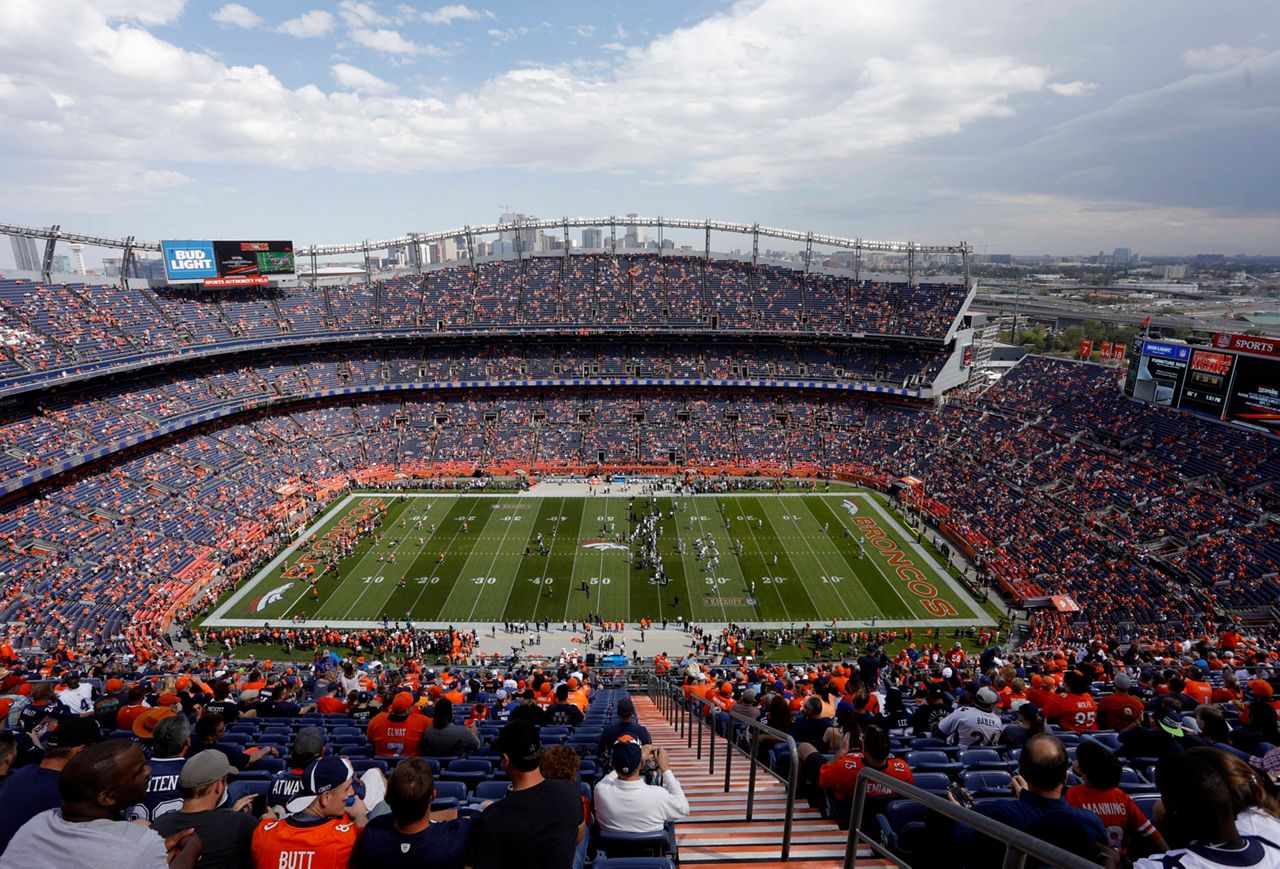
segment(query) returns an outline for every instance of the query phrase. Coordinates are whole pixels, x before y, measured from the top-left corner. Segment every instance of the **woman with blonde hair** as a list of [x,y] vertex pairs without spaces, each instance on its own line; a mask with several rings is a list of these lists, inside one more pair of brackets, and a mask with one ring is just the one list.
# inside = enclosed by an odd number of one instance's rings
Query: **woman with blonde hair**
[[1280,803],[1266,791],[1259,773],[1246,761],[1234,754],[1212,747],[1199,747],[1188,750],[1187,754],[1203,758],[1216,767],[1228,784],[1237,827],[1241,835],[1259,836],[1275,842],[1280,841]]

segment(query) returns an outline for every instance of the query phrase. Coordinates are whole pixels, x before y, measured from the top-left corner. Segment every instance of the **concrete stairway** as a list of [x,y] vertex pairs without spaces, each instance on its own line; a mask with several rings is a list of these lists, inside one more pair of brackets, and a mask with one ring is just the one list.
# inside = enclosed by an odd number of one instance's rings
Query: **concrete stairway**
[[[668,750],[674,771],[691,804],[691,815],[677,825],[680,864],[713,869],[748,864],[754,869],[797,867],[804,869],[839,869],[842,865],[847,834],[802,801],[797,802],[789,860],[781,862],[781,845],[786,805],[786,787],[776,778],[762,771],[758,772],[752,822],[744,821],[750,768],[743,754],[735,755],[727,794],[723,770],[724,742],[716,740],[716,772],[709,775],[705,734],[702,760],[696,758],[697,733],[692,750],[646,695],[633,695],[638,718],[651,733],[655,744]],[[857,866],[879,869],[896,865],[873,856],[865,847],[859,851]]]

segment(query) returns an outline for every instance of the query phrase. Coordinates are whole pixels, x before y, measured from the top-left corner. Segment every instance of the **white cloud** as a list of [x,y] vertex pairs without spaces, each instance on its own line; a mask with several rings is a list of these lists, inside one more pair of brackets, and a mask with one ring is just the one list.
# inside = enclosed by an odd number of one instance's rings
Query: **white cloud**
[[173,170],[147,170],[142,173],[141,182],[144,187],[151,188],[170,189],[185,186],[193,182],[192,178],[180,172]]
[[1243,62],[1261,57],[1265,53],[1256,47],[1236,47],[1221,42],[1208,48],[1186,50],[1181,58],[1187,67],[1197,70],[1214,71],[1236,66]]
[[[951,47],[967,43],[927,36],[920,23],[949,10],[948,0],[918,0],[908,5],[878,6],[833,0],[817,15],[811,14],[813,0],[755,0],[632,48],[603,69],[573,64],[515,68],[449,98],[397,95],[352,71],[329,70],[340,89],[321,83],[289,88],[265,65],[237,66],[181,48],[141,29],[111,23],[87,0],[26,0],[25,11],[0,29],[0,46],[12,94],[0,78],[0,123],[6,130],[4,154],[26,150],[52,159],[199,163],[398,172],[506,168],[646,173],[648,179],[714,184],[749,190],[812,182],[865,156],[960,132],[979,120],[1013,115],[1018,99],[1047,91],[1047,70],[1003,54]],[[441,52],[386,28],[354,28],[351,41],[401,59]],[[337,21],[319,9],[281,26],[299,39],[325,34]],[[76,110],[60,111],[53,93],[76,95]]]
[[585,24],[578,24],[573,29],[577,35],[584,38],[588,38],[595,34],[595,28],[593,25]]
[[171,24],[180,18],[185,8],[186,0],[98,0],[94,7],[106,18],[116,20],[132,20],[144,25],[158,25]]
[[330,13],[323,10],[312,10],[280,24],[276,30],[298,39],[318,38],[328,34],[335,26],[335,17]]
[[616,52],[623,52],[627,51],[627,46],[617,42],[609,42],[601,45],[600,48],[607,51]]
[[349,64],[341,63],[331,67],[333,76],[343,90],[373,94],[385,94],[397,90],[394,85],[363,69]]
[[263,22],[262,18],[246,6],[236,3],[231,3],[223,6],[209,15],[211,19],[219,23],[248,29],[257,27]]
[[1096,88],[1096,84],[1078,80],[1064,83],[1051,83],[1047,85],[1048,90],[1057,95],[1067,97],[1083,96],[1091,92]]
[[357,29],[350,32],[351,39],[360,45],[382,53],[403,57],[410,57],[420,55],[437,56],[443,53],[440,48],[427,44],[417,43],[406,38],[396,30],[386,29],[371,30],[367,29]]
[[342,0],[338,5],[338,13],[348,27],[359,28],[389,23],[388,19],[379,13],[374,7],[367,3],[354,0]]
[[455,21],[472,21],[494,17],[492,12],[476,10],[462,4],[452,4],[443,6],[434,10],[424,10],[421,15],[422,20],[429,23],[447,25]]

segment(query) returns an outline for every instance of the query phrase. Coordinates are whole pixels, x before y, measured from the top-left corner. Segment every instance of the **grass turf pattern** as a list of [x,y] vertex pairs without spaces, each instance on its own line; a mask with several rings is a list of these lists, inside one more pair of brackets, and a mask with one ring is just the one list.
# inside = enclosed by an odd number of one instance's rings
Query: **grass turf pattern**
[[[591,617],[634,623],[638,620],[793,624],[865,623],[872,619],[886,625],[987,623],[987,617],[874,492],[853,491],[836,494],[741,494],[653,497],[620,495],[572,496],[359,493],[344,498],[294,544],[217,606],[204,624],[211,626],[249,626],[300,621],[307,626],[365,627],[412,618],[413,623],[456,624],[545,620],[558,625]],[[377,501],[386,506],[383,522],[332,570],[321,571],[313,598],[309,579],[289,579],[285,573],[345,518],[348,523]],[[638,520],[652,509],[660,512],[657,539],[668,584],[654,584],[654,570],[632,563],[637,544],[629,544],[632,511]],[[698,538],[720,557],[716,568],[698,556]]]

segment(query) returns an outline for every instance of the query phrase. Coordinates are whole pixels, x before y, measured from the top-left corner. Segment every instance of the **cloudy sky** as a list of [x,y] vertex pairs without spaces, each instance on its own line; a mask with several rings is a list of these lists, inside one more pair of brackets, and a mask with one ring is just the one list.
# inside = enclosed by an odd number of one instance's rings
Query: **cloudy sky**
[[[1143,253],[1280,252],[1280,4],[1274,0],[1059,0],[669,0],[419,3],[294,0],[0,0],[0,221],[144,238],[287,237],[302,243],[350,241],[493,222],[505,208],[546,217],[624,213],[712,218],[883,239],[970,243],[994,253],[1081,253],[1126,246]],[[12,264],[8,245],[0,245],[0,265]]]

